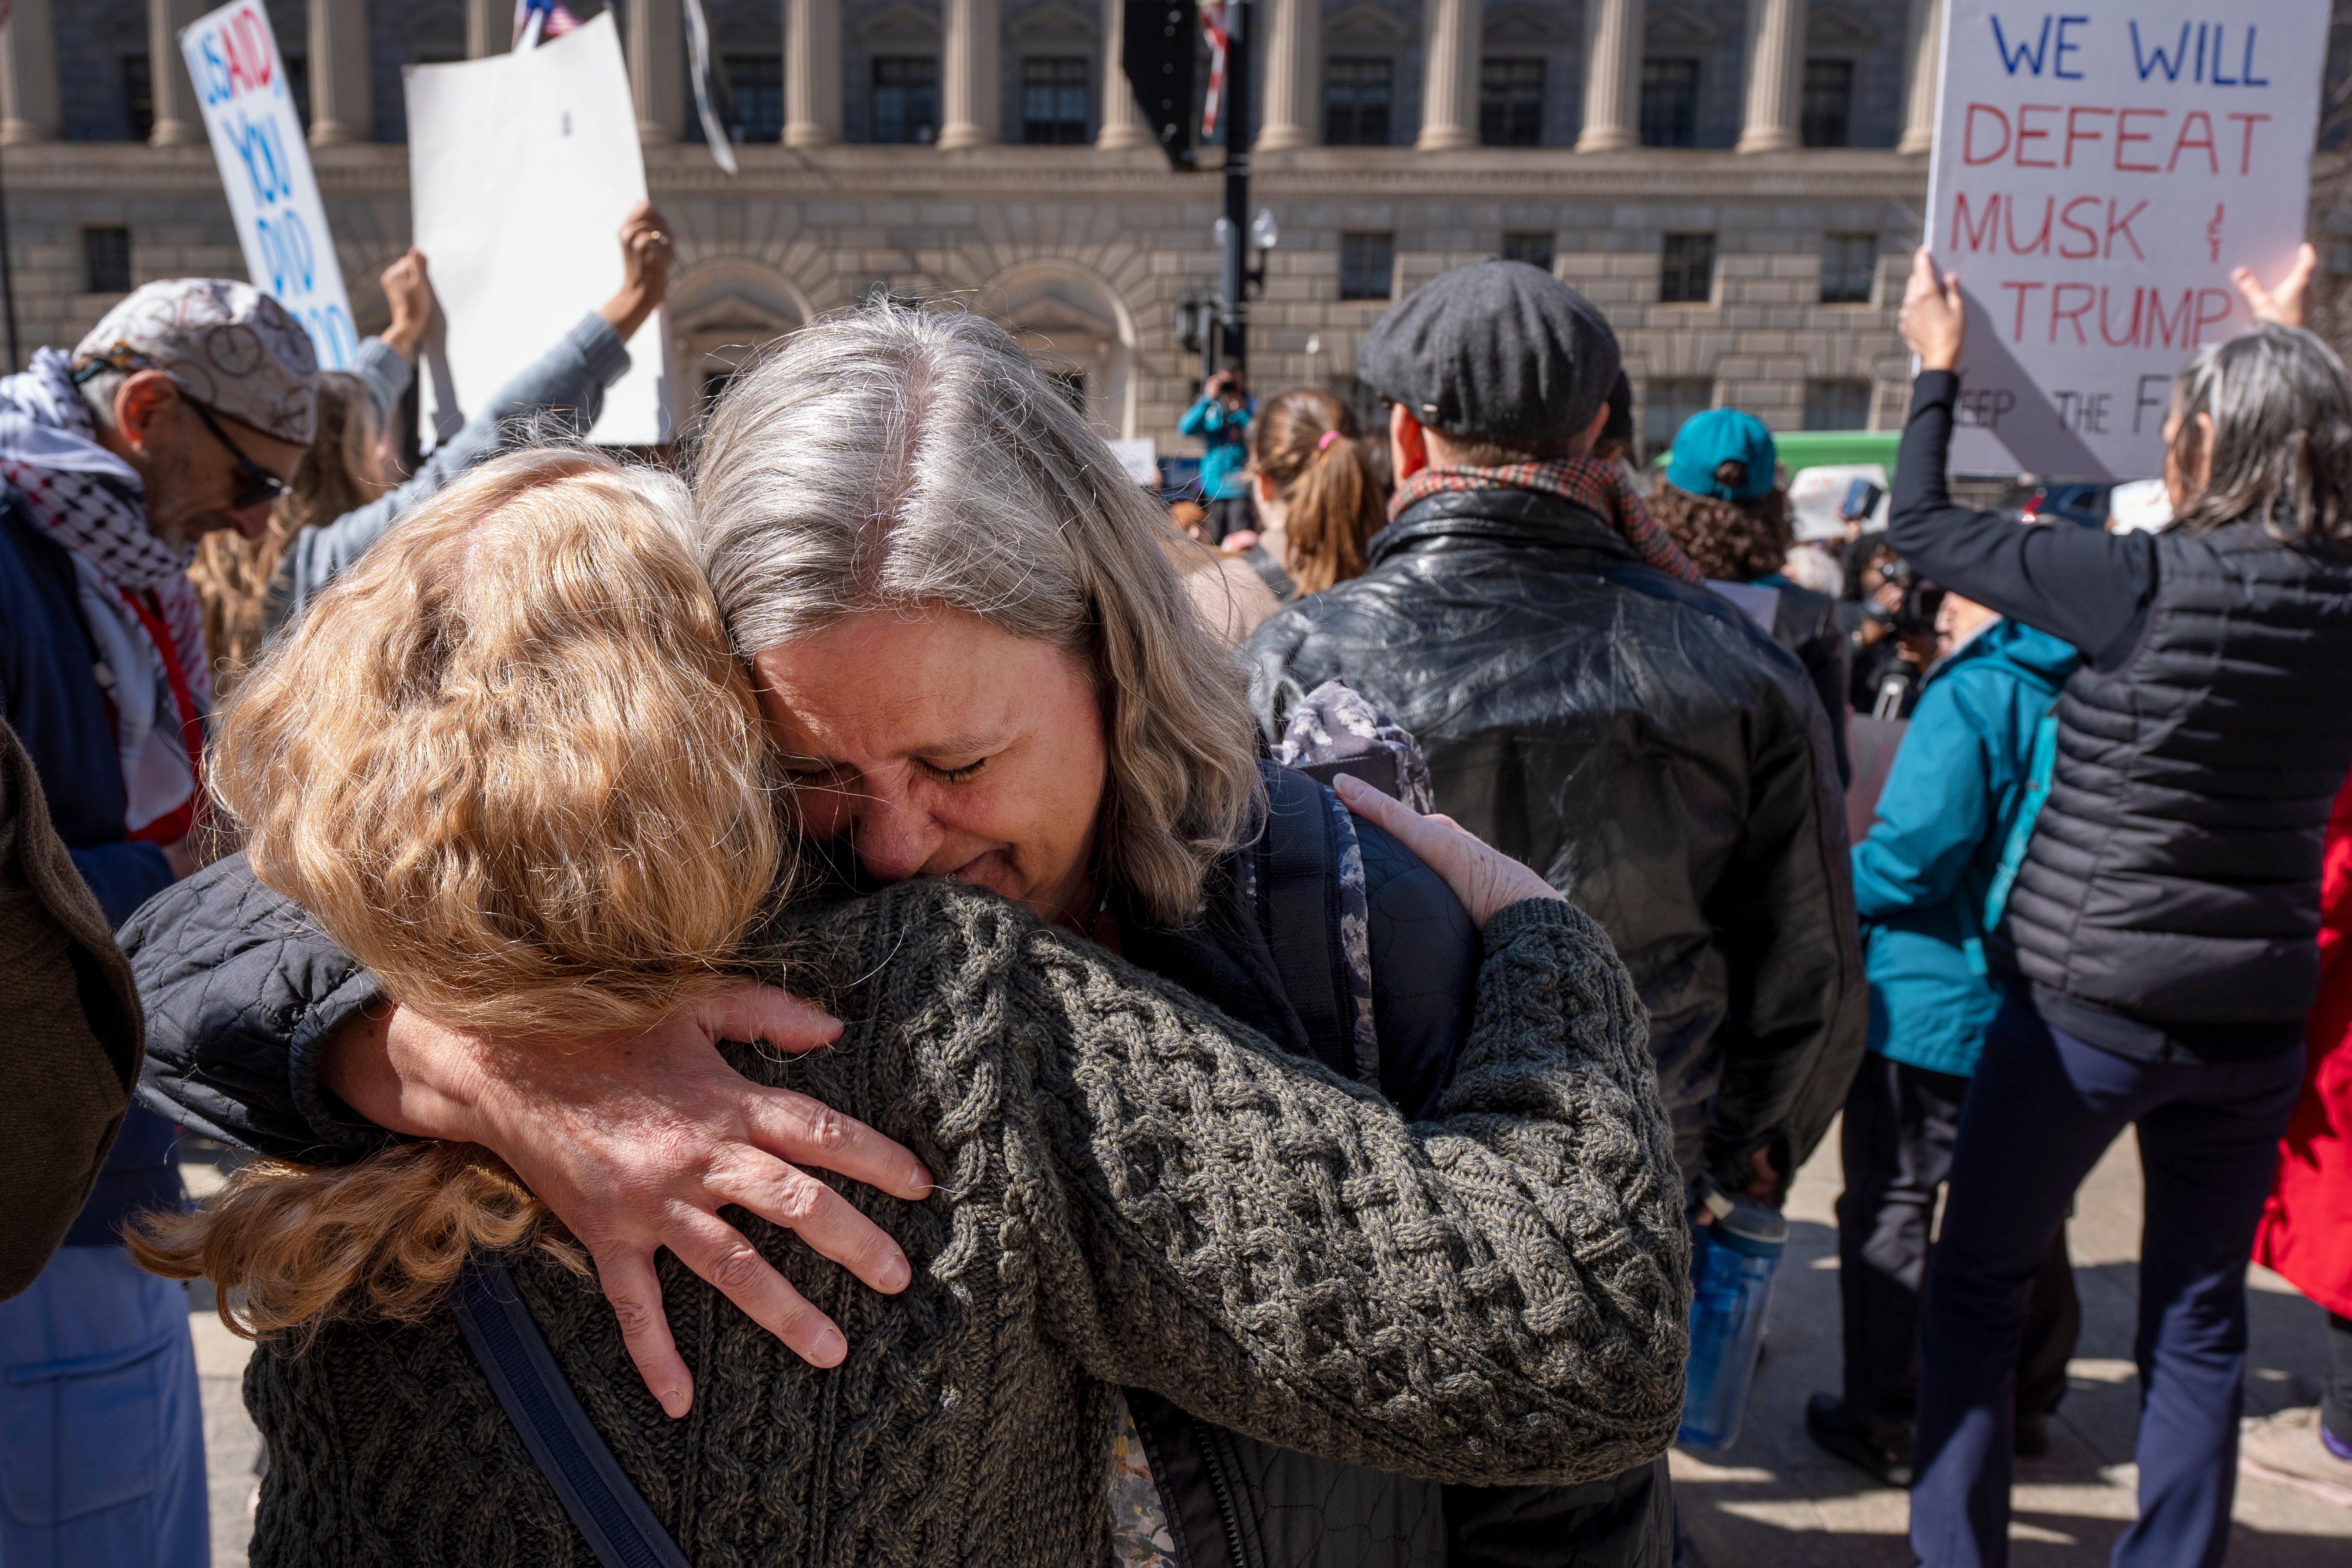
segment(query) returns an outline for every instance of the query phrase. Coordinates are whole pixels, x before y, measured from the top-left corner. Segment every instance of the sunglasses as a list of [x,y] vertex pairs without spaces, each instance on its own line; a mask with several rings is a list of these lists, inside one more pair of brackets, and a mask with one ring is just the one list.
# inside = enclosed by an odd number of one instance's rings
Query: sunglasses
[[241,487],[226,510],[241,510],[273,501],[287,493],[287,487],[279,479],[258,467],[232,439],[205,404],[183,395],[183,399],[218,442],[235,458],[240,468]]

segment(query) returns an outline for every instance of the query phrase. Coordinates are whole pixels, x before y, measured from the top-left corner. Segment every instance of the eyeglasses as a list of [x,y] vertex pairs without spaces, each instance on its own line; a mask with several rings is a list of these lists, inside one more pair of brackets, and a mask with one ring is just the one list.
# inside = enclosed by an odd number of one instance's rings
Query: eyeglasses
[[279,479],[258,467],[226,432],[209,409],[202,403],[184,395],[183,400],[193,409],[213,437],[236,459],[241,470],[242,487],[229,503],[227,510],[241,510],[273,501],[287,493],[287,487]]

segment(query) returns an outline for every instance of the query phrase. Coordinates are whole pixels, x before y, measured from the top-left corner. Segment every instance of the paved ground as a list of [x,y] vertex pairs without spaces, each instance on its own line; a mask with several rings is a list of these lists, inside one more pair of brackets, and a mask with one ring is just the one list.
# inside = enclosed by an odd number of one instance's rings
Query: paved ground
[[[1704,1459],[1678,1451],[1673,1461],[1678,1498],[1701,1568],[1908,1568],[1906,1499],[1819,1451],[1803,1434],[1801,1413],[1809,1394],[1838,1385],[1838,1312],[1832,1202],[1840,1185],[1834,1134],[1801,1173],[1791,1198],[1792,1244],[1777,1282],[1769,1346],[1740,1441],[1728,1452]],[[2085,1321],[2068,1401],[2054,1426],[2052,1455],[2019,1464],[2013,1560],[2019,1568],[2097,1568],[2134,1510],[2132,1450],[2138,1392],[2131,1358],[2141,1208],[2136,1147],[2122,1140],[2084,1184],[2070,1235]],[[242,1568],[257,1437],[242,1406],[239,1382],[249,1346],[221,1329],[205,1289],[191,1302],[206,1415],[215,1568]],[[2352,1510],[2250,1478],[2240,1480],[2231,1568],[2341,1568],[2352,1560]],[[2315,1403],[2324,1354],[2324,1315],[2275,1276],[2255,1271],[2248,1413]],[[205,1192],[220,1178],[211,1164],[190,1166],[191,1185]]]

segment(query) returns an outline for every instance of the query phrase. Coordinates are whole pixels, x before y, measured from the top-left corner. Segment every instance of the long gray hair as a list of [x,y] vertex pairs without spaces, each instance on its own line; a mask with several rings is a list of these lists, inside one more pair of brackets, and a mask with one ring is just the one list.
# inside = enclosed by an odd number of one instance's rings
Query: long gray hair
[[2183,475],[2194,473],[2207,441],[2195,419],[2201,413],[2212,419],[2210,476],[2179,515],[2179,531],[2196,534],[2234,522],[2261,520],[2281,542],[2352,543],[2352,381],[2337,355],[2308,330],[2266,325],[2200,351],[2176,382],[2171,411],[2181,421],[2174,440],[2174,457]]
[[1016,637],[1047,642],[1087,664],[1105,715],[1108,775],[1097,849],[1105,873],[1154,919],[1174,924],[1198,910],[1208,867],[1238,840],[1259,786],[1243,669],[1201,623],[1161,548],[1167,523],[1090,428],[1004,331],[973,314],[904,308],[878,300],[803,328],[728,389],[714,410],[694,468],[705,567],[735,645],[747,658],[866,609],[945,606],[968,612]]

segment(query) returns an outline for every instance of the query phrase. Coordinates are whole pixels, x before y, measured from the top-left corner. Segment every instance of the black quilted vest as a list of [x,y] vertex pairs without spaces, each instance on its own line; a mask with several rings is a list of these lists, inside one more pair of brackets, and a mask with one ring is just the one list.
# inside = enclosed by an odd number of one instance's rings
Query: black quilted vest
[[2059,746],[2054,782],[2005,912],[2021,971],[2034,984],[2101,1008],[2158,1025],[2291,1023],[2313,1006],[2319,972],[2315,941],[2324,824],[2352,764],[2352,558],[2335,551],[2282,546],[2258,525],[2240,523],[2198,537],[2158,537],[2158,583],[2141,640],[2128,661],[2107,674],[2079,668],[2058,700]]

